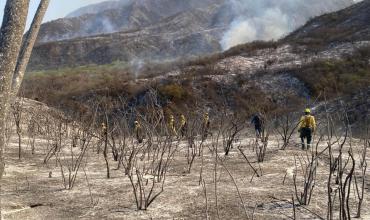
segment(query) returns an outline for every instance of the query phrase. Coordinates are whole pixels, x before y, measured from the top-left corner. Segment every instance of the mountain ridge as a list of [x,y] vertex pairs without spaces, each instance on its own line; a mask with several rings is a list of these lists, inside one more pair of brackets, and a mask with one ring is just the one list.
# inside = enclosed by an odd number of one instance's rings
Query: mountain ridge
[[[41,27],[40,36],[32,55],[28,71],[60,68],[71,66],[108,64],[117,61],[129,64],[132,60],[140,60],[144,62],[148,60],[160,62],[164,60],[189,59],[220,52],[224,49],[222,44],[225,34],[238,19],[234,6],[225,3],[225,0],[205,0],[199,1],[193,0],[185,2],[181,0],[159,0],[155,1],[141,0],[118,9],[104,10],[98,13],[102,17],[92,14],[85,14],[81,16],[57,20],[46,24]],[[120,32],[106,33],[112,30],[116,30],[121,27]],[[343,3],[348,0],[337,0]],[[81,31],[86,35],[79,36]],[[326,7],[333,5],[331,1]],[[114,19],[114,24],[108,19]],[[154,4],[159,2],[162,4]],[[208,7],[200,7],[205,5]]]
[[370,35],[370,12],[370,0],[363,0],[363,1],[344,9],[334,12],[325,14],[312,19],[303,26],[293,32],[285,38],[285,42],[296,41],[303,43],[318,41],[322,41],[325,43],[329,43],[337,41],[355,41],[368,40]]

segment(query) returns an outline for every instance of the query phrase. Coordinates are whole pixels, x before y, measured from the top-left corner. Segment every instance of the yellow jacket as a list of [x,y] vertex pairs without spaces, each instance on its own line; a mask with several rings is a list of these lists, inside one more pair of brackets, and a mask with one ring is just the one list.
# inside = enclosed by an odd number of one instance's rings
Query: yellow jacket
[[180,120],[180,127],[186,126],[185,125],[186,123],[186,119],[184,115],[181,115]]
[[300,129],[303,128],[310,128],[314,130],[316,130],[316,124],[314,116],[310,115],[304,115],[306,116],[302,116],[299,123],[299,127]]
[[177,134],[175,126],[175,122],[174,118],[171,117],[168,126],[169,124],[169,127],[174,135],[178,135]]
[[205,114],[203,120],[204,125],[207,125],[209,122],[209,115],[207,114]]
[[102,123],[101,127],[102,125],[102,132],[104,132],[104,134],[107,130],[107,125],[106,127],[105,123]]
[[140,130],[141,129],[141,125],[139,123],[135,123],[134,130],[136,132]]

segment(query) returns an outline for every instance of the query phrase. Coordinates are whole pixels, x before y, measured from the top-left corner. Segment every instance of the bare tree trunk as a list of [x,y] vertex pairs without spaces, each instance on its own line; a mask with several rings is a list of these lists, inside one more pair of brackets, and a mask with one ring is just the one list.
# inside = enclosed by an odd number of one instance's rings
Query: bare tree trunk
[[[6,120],[8,112],[10,99],[12,95],[17,93],[22,82],[24,73],[32,51],[33,46],[37,37],[38,31],[46,10],[48,6],[49,0],[41,0],[39,9],[37,11],[30,30],[25,42],[24,43],[21,55],[20,55],[21,46],[27,18],[29,6],[29,0],[7,0],[4,12],[3,23],[0,32],[0,182],[2,177],[5,165],[4,160],[4,150],[6,143],[5,131],[6,127]],[[17,68],[16,79],[17,84],[16,87],[12,91],[12,80]],[[0,220],[1,218],[1,204],[0,207]],[[20,57],[20,61],[18,61],[18,57]]]
[[28,63],[35,43],[40,29],[40,27],[46,11],[48,7],[49,3],[50,0],[41,0],[30,28],[25,37],[19,56],[14,74],[13,78],[12,87],[12,98],[16,96],[18,92],[22,82],[26,69]]
[[[25,27],[27,15],[28,15],[29,1],[25,0],[8,0],[5,7],[4,14],[3,23],[1,27],[0,38],[0,180],[1,180],[5,166],[4,159],[4,148],[6,144],[5,130],[6,128],[6,119],[9,107],[9,101],[11,89],[11,83],[15,68]],[[1,218],[1,212],[0,214],[0,220]]]
[[104,148],[103,155],[105,160],[107,172],[107,177],[109,180],[110,176],[110,170],[109,163],[107,155],[108,147],[108,137],[107,133],[105,133],[104,142]]
[[18,156],[20,161],[21,157],[22,151],[22,145],[21,147],[22,142],[21,137],[21,133],[19,132],[17,132],[18,138]]
[[106,165],[107,173],[107,177],[109,180],[110,176],[110,170],[108,158],[107,153],[108,155],[108,140],[109,142],[108,137],[108,118],[106,114],[105,126],[106,126],[105,130],[103,130],[104,140],[103,139],[104,147],[103,154]]

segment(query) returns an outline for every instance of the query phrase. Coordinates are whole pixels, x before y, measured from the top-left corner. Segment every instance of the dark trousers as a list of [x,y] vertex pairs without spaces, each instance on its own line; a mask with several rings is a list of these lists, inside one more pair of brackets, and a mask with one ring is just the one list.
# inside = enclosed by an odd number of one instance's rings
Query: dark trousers
[[256,136],[258,138],[260,138],[262,134],[262,127],[260,126],[255,125],[257,126],[255,126]]
[[312,129],[310,128],[301,128],[300,135],[302,145],[302,149],[306,148],[305,147],[305,139],[307,139],[307,150],[310,147],[312,139]]
[[187,127],[188,126],[184,125],[180,128],[180,131],[181,137],[185,137],[187,132]]
[[210,126],[209,121],[207,124],[202,126],[202,141],[205,141],[207,138],[208,136],[209,124]]
[[138,143],[142,143],[143,142],[143,138],[141,137],[141,133],[139,129],[136,131],[136,136]]

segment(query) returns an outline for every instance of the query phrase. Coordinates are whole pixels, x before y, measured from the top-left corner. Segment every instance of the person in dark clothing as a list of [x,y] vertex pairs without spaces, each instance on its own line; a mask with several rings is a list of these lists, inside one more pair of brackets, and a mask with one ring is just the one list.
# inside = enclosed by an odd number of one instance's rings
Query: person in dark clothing
[[263,130],[263,120],[261,114],[257,113],[259,114],[256,114],[252,117],[251,124],[254,124],[256,135],[257,138],[260,138],[262,134]]
[[182,138],[185,137],[185,136],[187,132],[187,124],[186,117],[182,114],[181,113],[180,120],[180,129],[179,127],[180,133]]

